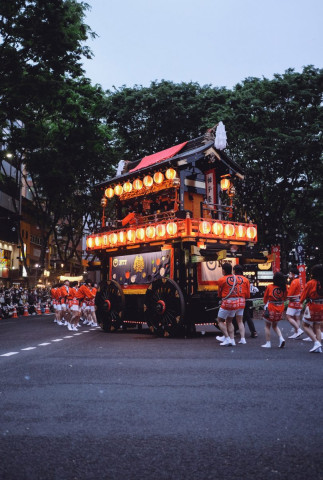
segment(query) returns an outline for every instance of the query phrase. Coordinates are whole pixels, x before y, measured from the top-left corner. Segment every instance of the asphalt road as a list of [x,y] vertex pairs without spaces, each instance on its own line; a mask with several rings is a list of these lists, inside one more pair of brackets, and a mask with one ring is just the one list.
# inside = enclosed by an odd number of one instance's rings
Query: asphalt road
[[[322,379],[323,354],[309,354],[311,343],[289,340],[285,349],[278,349],[276,338],[271,350],[261,348],[264,338],[262,321],[255,321],[259,336],[233,348],[220,347],[215,339],[215,328],[210,326],[205,335],[187,339],[158,338],[144,331],[140,332],[107,334],[98,329],[81,328],[77,334],[54,324],[52,316],[0,320],[0,480],[51,480],[90,479],[117,480],[202,479],[284,479],[303,480],[307,478],[323,479],[323,410]],[[286,336],[290,329],[284,321],[282,327]]]

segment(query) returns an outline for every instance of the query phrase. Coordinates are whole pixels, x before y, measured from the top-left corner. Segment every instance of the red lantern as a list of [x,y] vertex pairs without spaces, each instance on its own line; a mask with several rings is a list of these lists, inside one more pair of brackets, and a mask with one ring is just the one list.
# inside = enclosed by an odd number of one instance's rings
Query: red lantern
[[242,225],[238,225],[236,231],[236,236],[240,238],[242,238],[246,236],[246,227]]
[[136,231],[131,229],[127,231],[127,238],[129,242],[134,242],[136,238]]
[[199,229],[202,234],[209,234],[211,231],[211,223],[206,221],[201,221],[199,225]]
[[253,239],[256,238],[257,234],[257,231],[255,227],[248,227],[247,230],[247,236],[249,239]]
[[146,188],[150,188],[153,184],[153,178],[149,175],[148,175],[144,177],[143,181],[144,185]]
[[138,228],[136,231],[136,235],[137,239],[142,240],[145,238],[145,232],[144,228]]
[[146,229],[146,234],[147,238],[152,239],[154,238],[156,234],[156,230],[155,227],[151,226],[148,226]]
[[133,186],[134,190],[137,190],[138,191],[142,189],[143,185],[142,181],[140,179],[136,179],[135,181],[134,179]]
[[177,224],[175,222],[172,222],[168,223],[166,227],[167,233],[171,236],[172,236],[176,235],[177,231]]
[[225,191],[230,189],[231,183],[229,179],[228,178],[224,178],[222,179],[221,180],[220,185],[222,190]]
[[119,184],[115,186],[114,191],[115,195],[119,196],[122,195],[123,191],[123,187]]
[[114,192],[113,188],[110,187],[105,190],[105,194],[107,198],[112,198],[114,196]]
[[235,232],[235,228],[234,225],[230,224],[226,224],[224,229],[225,235],[229,237],[233,236]]
[[130,193],[132,190],[132,184],[128,181],[125,183],[124,183],[123,187],[123,191],[126,193]]
[[223,224],[218,222],[215,222],[212,227],[212,230],[215,235],[221,235],[223,232]]
[[166,228],[164,224],[158,224],[156,228],[156,233],[158,237],[162,237],[165,236],[166,232]]
[[159,185],[160,184],[164,181],[164,177],[163,173],[160,172],[156,172],[154,175],[154,182]]
[[166,170],[165,175],[168,180],[173,180],[176,176],[176,171],[172,168],[170,168]]

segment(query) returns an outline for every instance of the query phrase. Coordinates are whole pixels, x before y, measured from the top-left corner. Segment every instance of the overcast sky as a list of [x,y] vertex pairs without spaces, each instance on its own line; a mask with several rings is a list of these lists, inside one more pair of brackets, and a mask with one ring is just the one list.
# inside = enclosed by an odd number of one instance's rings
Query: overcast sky
[[303,66],[311,64],[322,69],[323,49],[323,0],[134,0],[84,0],[91,6],[85,21],[99,36],[94,40],[89,39],[87,43],[94,53],[94,59],[84,62],[86,74],[93,82],[101,85],[105,89],[126,85],[130,87],[137,85],[149,86],[151,81],[165,79],[176,83],[193,81],[202,85],[225,86],[230,88],[247,77],[272,78],[274,73],[282,73],[289,67],[301,72]]

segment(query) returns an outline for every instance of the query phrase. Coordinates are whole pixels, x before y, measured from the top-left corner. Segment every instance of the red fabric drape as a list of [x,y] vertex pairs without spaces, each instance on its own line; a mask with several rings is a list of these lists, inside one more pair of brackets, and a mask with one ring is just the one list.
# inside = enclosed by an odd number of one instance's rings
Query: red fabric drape
[[177,145],[156,153],[148,156],[144,157],[136,167],[128,172],[134,172],[143,168],[153,165],[169,158],[171,158],[177,154],[187,143],[188,142],[184,142],[184,143]]

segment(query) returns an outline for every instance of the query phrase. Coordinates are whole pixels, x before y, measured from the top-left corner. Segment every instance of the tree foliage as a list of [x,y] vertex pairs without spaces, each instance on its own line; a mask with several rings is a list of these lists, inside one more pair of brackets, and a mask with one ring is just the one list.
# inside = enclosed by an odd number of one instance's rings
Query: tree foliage
[[194,138],[204,133],[208,125],[208,119],[206,113],[215,103],[219,110],[225,107],[228,95],[228,91],[224,88],[213,88],[207,85],[202,87],[196,83],[187,83],[175,84],[169,81],[151,82],[150,87],[136,86],[132,88],[124,86],[114,92],[108,92],[108,112],[107,121],[113,130],[114,142],[114,147],[119,155],[129,157],[133,159],[155,152],[189,139]]
[[103,119],[106,115],[105,108],[106,103],[103,91],[99,86],[92,86],[89,79],[84,77],[81,60],[83,56],[90,57],[92,52],[82,43],[95,34],[83,23],[87,4],[73,0],[12,0],[0,4],[0,140],[14,155],[13,161],[19,169],[24,169],[26,182],[30,187],[37,212],[37,220],[43,236],[43,246],[40,263],[44,262],[48,238],[60,225],[64,225],[64,232],[68,232],[68,248],[59,248],[60,258],[67,260],[73,253],[80,240],[80,228],[91,207],[91,189],[94,183],[105,178],[111,170],[113,156],[109,147],[109,129]]

